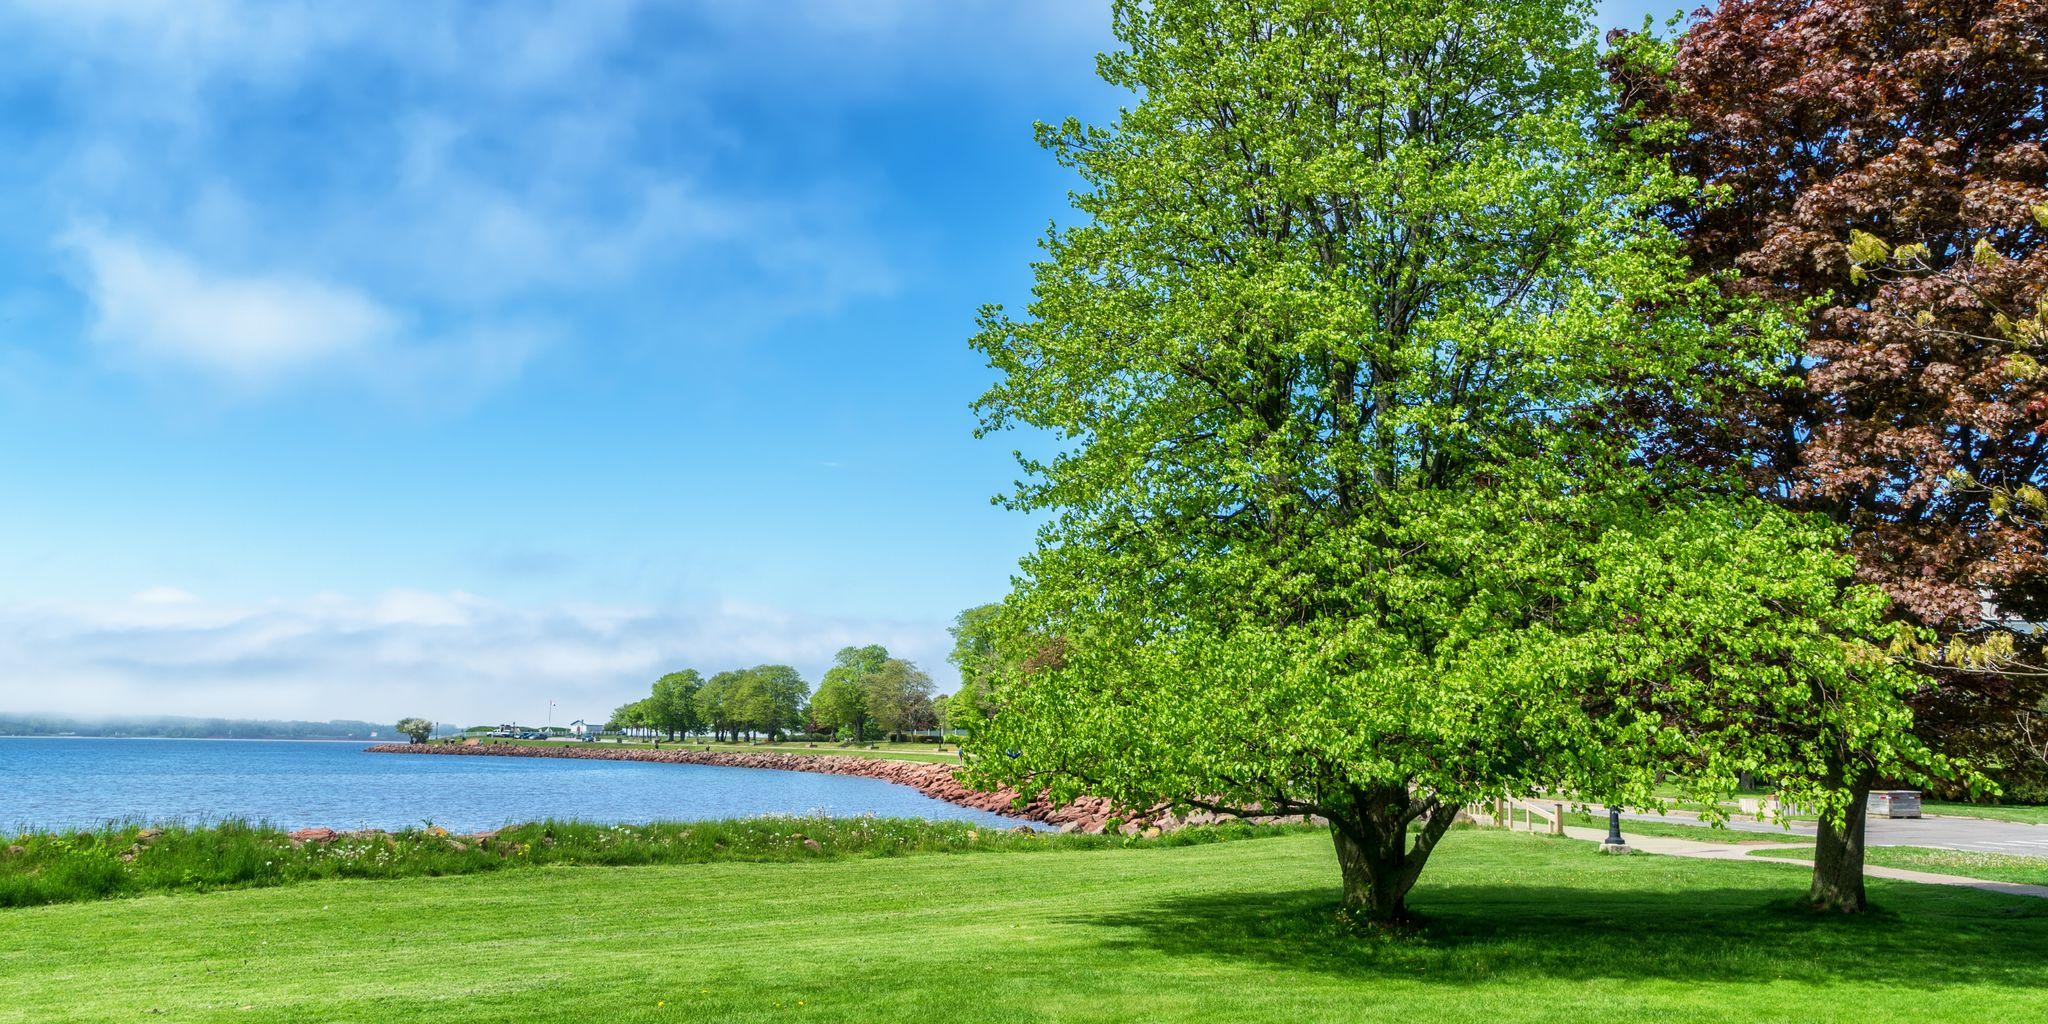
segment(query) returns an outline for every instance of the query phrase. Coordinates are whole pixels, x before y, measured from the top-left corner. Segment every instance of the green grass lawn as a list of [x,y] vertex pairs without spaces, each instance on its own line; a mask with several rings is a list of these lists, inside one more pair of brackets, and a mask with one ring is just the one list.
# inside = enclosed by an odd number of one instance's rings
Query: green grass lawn
[[[1866,864],[1989,880],[2048,886],[2048,858],[2030,857],[1933,848],[1873,846],[1866,848]],[[1773,856],[1812,859],[1810,850],[1758,851],[1751,856]]]
[[1923,811],[1928,814],[1973,817],[2036,824],[2048,824],[2048,806],[2018,805],[1989,805],[1927,801],[1923,805]]
[[74,904],[0,911],[0,1021],[408,1021],[1242,1022],[1852,1021],[1856,1024],[2037,1020],[2048,1014],[2048,902],[1874,880],[1881,913],[1858,919],[1815,917],[1790,906],[1806,878],[1797,866],[1598,855],[1587,843],[1464,830],[1447,838],[1412,901],[1433,923],[1414,937],[1361,939],[1341,934],[1333,918],[1334,869],[1326,836],[1304,835],[1193,847],[785,863],[553,869],[388,881],[330,881],[278,888]]

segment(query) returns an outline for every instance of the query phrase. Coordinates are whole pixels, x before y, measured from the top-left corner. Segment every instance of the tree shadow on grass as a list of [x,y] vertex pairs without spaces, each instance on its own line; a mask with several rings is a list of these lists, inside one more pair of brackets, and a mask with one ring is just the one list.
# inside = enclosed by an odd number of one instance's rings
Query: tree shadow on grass
[[1410,903],[1426,920],[1411,934],[1357,936],[1338,920],[1335,888],[1255,894],[1237,892],[1170,898],[1137,912],[1084,918],[1084,923],[1118,931],[1110,944],[1178,956],[1259,960],[1294,969],[1465,985],[1538,978],[1574,981],[1665,979],[1684,982],[1788,980],[1817,983],[1843,980],[1924,988],[1975,984],[2031,988],[2048,986],[2048,903],[1962,890],[1900,885],[1872,893],[1884,905],[1861,917],[1820,915],[1757,888],[1722,888],[1610,890],[1492,883],[1419,890]]

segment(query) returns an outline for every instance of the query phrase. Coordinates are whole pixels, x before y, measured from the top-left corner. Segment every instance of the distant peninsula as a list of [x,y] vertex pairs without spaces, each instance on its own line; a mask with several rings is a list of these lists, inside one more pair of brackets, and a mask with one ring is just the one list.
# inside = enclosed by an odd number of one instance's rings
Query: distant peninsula
[[80,717],[51,714],[0,714],[0,736],[51,736],[219,739],[363,740],[392,738],[397,734],[393,725],[350,720],[314,721],[260,720],[171,716],[102,716]]

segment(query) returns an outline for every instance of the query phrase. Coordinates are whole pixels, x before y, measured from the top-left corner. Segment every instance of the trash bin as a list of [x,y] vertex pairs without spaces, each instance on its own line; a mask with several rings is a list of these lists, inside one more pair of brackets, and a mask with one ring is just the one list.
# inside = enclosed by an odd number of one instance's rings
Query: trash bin
[[1890,818],[1909,818],[1916,819],[1922,817],[1921,796],[1919,791],[1904,790],[1874,791],[1868,795],[1867,809],[1870,816]]

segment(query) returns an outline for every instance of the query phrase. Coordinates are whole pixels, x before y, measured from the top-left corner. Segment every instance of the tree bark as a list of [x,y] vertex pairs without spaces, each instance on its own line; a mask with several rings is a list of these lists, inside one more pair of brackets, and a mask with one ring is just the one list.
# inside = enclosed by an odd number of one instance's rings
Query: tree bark
[[[1405,788],[1357,792],[1349,807],[1324,812],[1331,829],[1343,883],[1343,909],[1360,923],[1385,929],[1414,922],[1405,900],[1438,840],[1447,831],[1456,811],[1429,798],[1412,797]],[[1408,825],[1419,817],[1424,822],[1410,845]]]
[[1839,825],[1825,818],[1819,823],[1815,846],[1814,868],[1808,899],[1815,908],[1843,913],[1860,913],[1867,908],[1864,880],[1865,831],[1868,799],[1874,780],[1869,770],[1858,767],[1837,767],[1836,776],[1848,791],[1850,802]]

